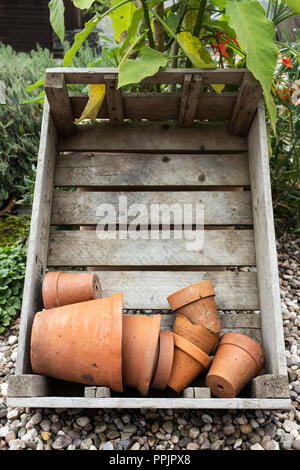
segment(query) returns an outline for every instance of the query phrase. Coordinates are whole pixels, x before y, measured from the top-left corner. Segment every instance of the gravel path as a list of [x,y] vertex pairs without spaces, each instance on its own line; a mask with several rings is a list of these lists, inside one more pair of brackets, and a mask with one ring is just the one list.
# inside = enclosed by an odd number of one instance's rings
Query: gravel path
[[300,333],[299,294],[300,290],[299,241],[294,237],[282,237],[277,245],[279,266],[283,321],[287,364],[293,410],[287,411],[255,410],[242,412],[238,410],[209,411],[203,410],[186,411],[180,410],[103,410],[6,408],[7,378],[14,370],[17,353],[17,346],[19,325],[17,320],[7,332],[0,337],[0,450],[20,450],[25,449],[48,450],[54,449],[81,450],[115,449],[148,450],[180,449],[195,450],[202,449],[221,450],[300,450]]

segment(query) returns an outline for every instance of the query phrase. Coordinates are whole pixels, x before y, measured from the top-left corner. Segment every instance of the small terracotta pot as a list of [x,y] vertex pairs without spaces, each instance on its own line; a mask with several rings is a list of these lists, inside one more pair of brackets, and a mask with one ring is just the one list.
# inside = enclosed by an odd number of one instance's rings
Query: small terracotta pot
[[167,330],[162,330],[164,331],[160,331],[159,342],[159,352],[156,370],[151,384],[151,387],[156,389],[163,390],[167,387],[170,376],[172,370],[174,354],[174,340],[172,332]]
[[214,298],[215,294],[211,280],[206,280],[186,287],[170,295],[167,299],[171,308],[176,314],[187,317],[193,324],[201,324],[215,333],[219,333],[222,328],[220,322],[219,317]]
[[173,332],[175,347],[173,365],[171,375],[167,385],[179,393],[186,387],[205,369],[209,367],[211,360],[209,356],[196,346],[177,334]]
[[257,376],[265,364],[265,357],[262,348],[253,340],[247,336],[239,333],[231,332],[227,332],[222,338],[220,342],[210,369],[206,378],[206,383],[215,396],[225,398],[232,398],[236,396],[253,377]]
[[67,381],[82,383],[89,385],[106,386],[117,392],[123,392],[122,381],[122,305],[123,297],[120,292],[109,297],[74,304],[38,312],[34,318],[31,336],[31,348],[30,353],[32,369],[34,373],[48,376]]
[[58,271],[54,272],[48,272],[44,277],[42,287],[42,295],[45,308],[49,309],[71,304],[96,299],[102,297],[102,288],[98,276],[95,274],[83,272],[84,273],[65,272]]
[[136,388],[142,396],[146,396],[156,368],[158,358],[159,344],[159,338],[162,315],[147,316],[145,315],[123,315],[123,338],[122,345],[123,367],[123,384],[129,387]]
[[198,325],[191,323],[185,316],[176,315],[175,322],[173,328],[173,332],[184,338],[192,343],[207,354],[209,354],[212,350],[219,340],[219,336],[210,330],[200,324]]

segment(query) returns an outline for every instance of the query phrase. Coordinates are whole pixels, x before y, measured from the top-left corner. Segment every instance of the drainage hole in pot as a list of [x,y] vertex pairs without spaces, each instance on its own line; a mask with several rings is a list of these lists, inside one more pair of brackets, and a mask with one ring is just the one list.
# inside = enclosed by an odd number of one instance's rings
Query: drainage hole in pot
[[224,390],[224,387],[222,385],[218,384],[217,387],[218,389],[223,390]]

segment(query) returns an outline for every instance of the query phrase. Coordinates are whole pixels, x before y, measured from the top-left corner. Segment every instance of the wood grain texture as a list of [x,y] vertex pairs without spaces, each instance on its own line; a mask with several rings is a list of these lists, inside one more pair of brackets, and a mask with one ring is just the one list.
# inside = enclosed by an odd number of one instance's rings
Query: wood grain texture
[[69,97],[63,73],[56,73],[54,74],[46,74],[44,87],[47,98],[49,103],[52,116],[57,130],[60,135],[70,135],[75,131],[75,127],[73,123],[73,114]]
[[143,152],[160,153],[164,152],[177,153],[211,153],[216,152],[220,153],[241,152],[247,151],[247,143],[245,137],[233,136],[228,130],[225,123],[208,123],[195,124],[186,128],[182,128],[175,124],[144,122],[137,123],[125,122],[120,125],[112,125],[108,123],[100,122],[102,123],[88,124],[77,126],[75,135],[69,136],[62,136],[59,141],[59,151],[80,151],[89,152],[93,151],[110,152]]
[[[122,95],[122,100],[124,119],[147,119],[151,121],[177,120],[180,107],[181,96],[177,93],[127,93]],[[222,121],[230,119],[232,110],[237,98],[237,92],[225,92],[220,95],[214,94],[203,94],[198,96],[195,118],[199,120],[205,120],[203,119]],[[74,118],[80,116],[88,100],[88,95],[83,93],[70,93],[70,100]],[[98,119],[109,119],[107,100],[105,98],[98,114]]]
[[54,397],[11,398],[7,398],[7,407],[53,408],[83,408],[106,409],[119,408],[136,409],[141,408],[170,409],[239,409],[291,409],[291,403],[290,399],[267,399],[245,398],[224,399],[222,398],[163,398],[129,398],[123,397],[113,398],[60,397]]
[[145,186],[163,187],[181,186],[184,190],[183,186],[199,187],[226,185],[233,186],[237,185],[246,186],[250,184],[247,153],[226,155],[194,155],[188,154],[182,155],[165,153],[161,154],[115,154],[73,153],[68,155],[58,155],[57,160],[54,181],[54,186],[93,186],[110,188],[114,186],[123,187]]
[[45,100],[38,158],[30,232],[28,244],[27,260],[23,299],[21,316],[16,369],[16,374],[30,373],[29,347],[30,343],[31,328],[34,315],[42,307],[41,288],[41,280],[45,272],[47,256],[49,231],[53,190],[53,178],[56,155],[57,134],[53,120],[50,114],[50,108],[47,99]]
[[[48,256],[48,266],[55,266],[177,266],[190,266],[243,265],[250,266],[255,265],[254,234],[252,230],[214,230],[204,231],[204,247],[202,253],[197,247],[195,251],[190,250],[190,240],[160,239],[156,240],[130,239],[99,240],[96,231],[57,231],[53,230],[50,234],[50,242]],[[127,232],[123,232],[127,237]]]
[[[181,68],[183,69],[174,68],[174,69],[169,68],[159,72],[150,77],[148,77],[141,81],[141,84],[171,84],[173,83],[182,84],[184,79],[184,75],[188,73],[196,74],[200,74],[202,78],[202,82],[208,84],[240,84],[244,74],[249,74],[250,72],[246,69],[240,69],[236,68],[228,69],[224,68],[214,69]],[[46,69],[46,75],[49,74],[63,73],[65,77],[66,83],[74,84],[105,83],[105,76],[118,73],[118,68],[99,68],[95,67],[91,68],[74,68],[70,67],[66,68],[52,68]]]
[[180,107],[178,118],[178,121],[181,126],[188,126],[192,124],[194,120],[196,114],[198,102],[199,93],[201,81],[201,75],[197,74],[185,74],[182,89]]
[[[138,192],[134,191],[128,192],[76,192],[63,191],[54,193],[51,220],[52,225],[86,225],[97,224],[100,218],[97,214],[97,210],[101,204],[110,204],[115,208],[117,220],[121,220],[122,215],[129,224],[134,218],[134,214],[130,212],[130,208],[134,208],[134,204],[142,204],[146,206],[148,212],[138,218],[142,225],[155,224],[161,224],[168,220],[169,212],[171,221],[173,219],[169,210],[173,207],[181,210],[183,216],[185,205],[190,204],[195,208],[198,203],[204,205],[204,221],[206,225],[228,225],[233,224],[244,225],[252,225],[251,196],[250,191],[235,192],[231,191],[212,191],[208,192],[202,191],[182,191],[170,192],[166,191],[156,192]],[[196,212],[194,209],[191,216],[191,223],[196,224]],[[124,214],[122,208],[124,203],[126,203],[128,215]],[[153,210],[154,203],[163,209],[159,211]],[[162,211],[165,206],[166,212]]]
[[118,78],[116,74],[105,75],[106,85],[106,101],[109,119],[111,124],[115,124],[123,122],[124,116],[123,107],[122,94],[121,90],[117,88],[117,84]]
[[215,299],[218,310],[258,310],[259,306],[257,280],[257,274],[254,272],[204,272],[190,271],[188,272],[178,271],[94,271],[98,276],[100,280],[104,297],[110,296],[115,292],[119,291],[123,292],[124,309],[170,309],[167,299],[167,296],[186,286],[205,280],[211,280],[213,284],[216,294]]
[[262,99],[259,104],[258,110],[248,135],[249,153],[249,162],[252,192],[252,199],[258,278],[260,304],[262,317],[263,343],[269,373],[273,374],[286,375],[287,373],[284,349],[284,339],[282,321],[277,258],[272,202],[267,139],[264,105]]
[[262,89],[260,83],[251,75],[244,75],[240,88],[237,100],[235,105],[233,109],[232,115],[229,124],[229,130],[235,135],[246,136],[255,115],[257,109],[258,103],[262,96]]

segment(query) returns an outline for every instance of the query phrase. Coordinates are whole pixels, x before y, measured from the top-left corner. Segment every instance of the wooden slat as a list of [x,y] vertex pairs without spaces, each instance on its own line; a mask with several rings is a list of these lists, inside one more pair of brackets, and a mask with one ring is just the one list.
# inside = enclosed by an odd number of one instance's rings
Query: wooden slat
[[[122,95],[124,119],[145,119],[157,121],[170,120],[177,120],[180,107],[180,95],[169,93],[131,93]],[[199,120],[205,120],[203,119],[222,121],[230,119],[232,110],[237,98],[237,92],[225,92],[219,95],[210,93],[200,95],[197,102],[197,107],[195,117]],[[70,100],[74,118],[80,116],[88,100],[88,95],[81,93],[70,93]],[[105,119],[109,118],[106,98],[104,101],[98,113],[98,118]]]
[[241,186],[246,186],[250,184],[247,154],[215,155],[201,155],[143,154],[88,154],[75,153],[67,155],[58,155],[54,182],[55,186],[93,186],[109,188],[113,186],[122,187],[127,186],[132,187],[137,186],[146,187],[153,186],[157,187],[190,186],[197,188],[216,185]]
[[[142,84],[170,84],[174,83],[181,84],[183,83],[184,74],[189,73],[195,74],[196,73],[201,74],[202,82],[208,84],[240,84],[245,73],[247,74],[251,73],[246,69],[240,69],[236,68],[230,69],[201,69],[191,68],[173,69],[169,68],[162,71],[141,81]],[[66,81],[66,83],[74,84],[103,83],[105,82],[104,76],[106,75],[119,73],[117,68],[71,68],[50,68],[46,70],[46,74],[51,73],[64,73]]]
[[179,153],[194,153],[217,152],[222,153],[247,151],[247,143],[245,137],[234,136],[230,133],[224,123],[208,123],[196,124],[187,128],[182,128],[175,124],[143,122],[139,123],[132,123],[126,122],[120,125],[111,125],[107,123],[99,123],[77,126],[76,133],[72,136],[62,136],[59,141],[59,151],[66,151],[139,152],[147,152],[160,153],[164,152]]
[[34,315],[42,307],[41,288],[41,281],[45,272],[48,246],[48,241],[53,191],[53,177],[56,154],[57,133],[52,118],[51,118],[49,105],[47,99],[45,100],[38,158],[37,171],[34,194],[30,232],[28,246],[26,270],[22,308],[20,326],[20,332],[18,346],[18,353],[16,367],[16,374],[30,373],[29,347],[30,343],[31,328]]
[[92,408],[96,409],[100,408],[105,409],[117,408],[134,409],[145,408],[149,409],[153,408],[158,409],[177,409],[252,409],[291,409],[291,403],[290,399],[282,399],[232,398],[227,399],[223,398],[164,398],[131,398],[133,397],[101,398],[71,397],[53,397],[11,398],[7,398],[7,407],[53,408]]
[[244,75],[240,88],[238,96],[229,124],[229,130],[235,135],[246,136],[255,115],[257,109],[258,103],[262,96],[262,88],[259,82],[251,75]]
[[101,283],[103,293],[103,297],[111,296],[115,292],[119,291],[123,292],[124,309],[154,309],[161,310],[170,309],[167,299],[168,295],[186,286],[208,279],[212,281],[216,294],[215,299],[218,310],[255,310],[259,309],[257,278],[256,272],[201,272],[193,271],[187,272],[175,271],[94,271],[98,276]]
[[255,265],[255,256],[253,230],[213,230],[205,231],[203,252],[195,251],[187,251],[191,246],[191,242],[184,239],[180,240],[167,239],[163,240],[135,240],[131,239],[99,240],[96,231],[59,231],[53,230],[50,235],[50,243],[48,259],[48,266],[173,266],[195,266],[204,265],[209,266],[224,265],[244,265],[248,266]]
[[196,113],[197,109],[199,92],[201,81],[201,75],[197,74],[185,74],[184,79],[181,96],[181,101],[178,119],[180,126],[188,126],[192,124],[194,120]]
[[121,90],[117,88],[117,84],[118,78],[117,74],[111,74],[105,76],[106,86],[106,99],[108,114],[111,124],[115,124],[123,122],[124,117],[123,108],[122,95]]
[[268,369],[270,373],[275,374],[286,375],[286,362],[284,350],[284,339],[282,321],[280,296],[276,246],[275,237],[270,178],[268,150],[264,105],[261,99],[257,113],[250,130],[248,138],[249,146],[249,161],[252,189],[252,199],[255,234],[256,255],[258,275],[259,292],[262,320],[264,347]]
[[[97,215],[97,210],[101,204],[111,204],[115,207],[117,220],[130,222],[135,217],[134,213],[130,213],[129,208],[135,208],[134,204],[143,204],[148,212],[139,216],[140,223],[144,225],[152,224],[160,224],[172,217],[172,208],[181,210],[183,220],[184,204],[192,204],[193,209],[190,222],[196,224],[196,205],[204,204],[204,221],[206,225],[228,225],[233,224],[244,225],[252,225],[251,196],[249,191],[236,192],[232,191],[189,192],[185,191],[168,192],[164,191],[156,192],[75,192],[63,191],[54,193],[51,222],[54,225],[90,225],[97,224],[100,219]],[[166,208],[166,212],[161,211],[156,213],[150,211],[154,204],[159,205],[162,209]],[[125,202],[127,207],[127,216],[122,211]],[[112,223],[115,221],[113,216]]]
[[56,127],[59,134],[64,135],[69,135],[73,133],[75,129],[73,122],[73,115],[71,105],[66,86],[65,79],[63,73],[57,74],[46,74],[45,82],[44,87],[48,100],[50,107],[52,116]]

